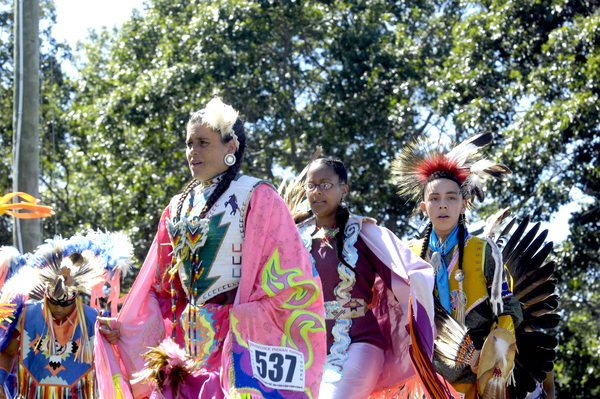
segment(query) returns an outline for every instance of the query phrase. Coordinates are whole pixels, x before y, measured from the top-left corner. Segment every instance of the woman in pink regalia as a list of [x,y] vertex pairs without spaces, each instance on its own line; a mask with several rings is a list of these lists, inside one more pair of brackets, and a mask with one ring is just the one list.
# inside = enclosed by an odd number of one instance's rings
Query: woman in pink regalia
[[324,364],[326,347],[323,302],[320,282],[284,202],[269,183],[240,173],[246,144],[244,127],[235,110],[215,97],[204,109],[193,114],[187,126],[186,155],[193,178],[180,195],[175,196],[162,214],[155,239],[135,283],[116,320],[108,320],[98,327],[102,337],[96,348],[99,389],[103,398],[317,398]]

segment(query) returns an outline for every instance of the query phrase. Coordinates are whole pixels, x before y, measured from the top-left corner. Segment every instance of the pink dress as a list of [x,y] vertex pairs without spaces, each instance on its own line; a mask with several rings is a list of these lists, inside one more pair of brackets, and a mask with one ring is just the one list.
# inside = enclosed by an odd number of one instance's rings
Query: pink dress
[[[203,398],[207,397],[250,398],[317,398],[326,355],[326,345],[323,300],[320,280],[313,267],[285,203],[271,187],[261,183],[253,192],[248,207],[242,264],[242,276],[235,301],[232,305],[209,309],[214,313],[215,333],[211,338],[213,351],[208,359],[186,382],[176,394],[166,388],[154,397]],[[152,394],[152,387],[146,383],[129,384],[133,374],[144,368],[144,354],[148,347],[155,347],[171,334],[172,308],[179,316],[187,304],[187,297],[183,295],[177,277],[176,298],[171,298],[170,285],[164,277],[165,271],[171,266],[171,248],[165,224],[170,212],[168,207],[161,217],[158,231],[148,255],[117,320],[122,336],[116,345],[111,346],[103,338],[99,338],[96,353],[98,381],[102,398],[143,398]],[[177,342],[183,343],[184,330],[177,328]]]

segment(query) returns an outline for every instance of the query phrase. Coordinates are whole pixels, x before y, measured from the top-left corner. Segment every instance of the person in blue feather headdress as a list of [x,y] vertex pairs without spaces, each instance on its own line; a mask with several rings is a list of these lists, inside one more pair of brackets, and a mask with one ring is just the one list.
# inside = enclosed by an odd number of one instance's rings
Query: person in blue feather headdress
[[[23,398],[46,397],[67,398],[75,397],[84,399],[96,397],[96,386],[93,359],[94,333],[98,311],[82,302],[81,293],[89,293],[95,286],[104,284],[107,274],[113,274],[117,269],[130,266],[131,245],[125,236],[97,233],[91,233],[86,236],[77,235],[67,240],[60,239],[50,240],[38,248],[35,253],[22,256],[13,248],[0,248],[0,277],[7,280],[1,290],[0,303],[0,398],[7,397],[7,393]],[[12,371],[15,377],[6,383]]]

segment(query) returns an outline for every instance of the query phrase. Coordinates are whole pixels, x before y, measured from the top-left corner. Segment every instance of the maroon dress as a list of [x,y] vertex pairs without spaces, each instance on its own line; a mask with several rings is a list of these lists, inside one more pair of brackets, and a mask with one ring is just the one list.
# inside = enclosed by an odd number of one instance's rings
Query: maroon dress
[[[391,286],[391,270],[376,257],[371,252],[359,236],[354,246],[358,253],[358,258],[354,269],[356,281],[350,292],[353,299],[362,299],[369,305],[373,300],[373,286],[377,274],[381,277],[387,286]],[[337,300],[334,292],[341,280],[338,271],[338,266],[340,262],[337,257],[332,240],[329,240],[331,247],[327,245],[327,241],[313,238],[311,254],[315,261],[315,267],[320,276],[323,288],[324,302]],[[386,341],[380,329],[376,318],[370,308],[364,316],[352,319],[352,325],[349,332],[352,343],[360,342],[372,344],[384,350],[386,349]],[[328,353],[334,342],[332,330],[336,320],[326,319]]]

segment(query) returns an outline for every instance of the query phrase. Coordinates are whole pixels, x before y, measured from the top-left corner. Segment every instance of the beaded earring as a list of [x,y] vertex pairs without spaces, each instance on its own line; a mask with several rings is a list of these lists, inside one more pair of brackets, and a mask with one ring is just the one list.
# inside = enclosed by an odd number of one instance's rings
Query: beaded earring
[[236,160],[236,158],[234,154],[227,154],[224,158],[224,162],[227,166],[231,166],[235,164]]

